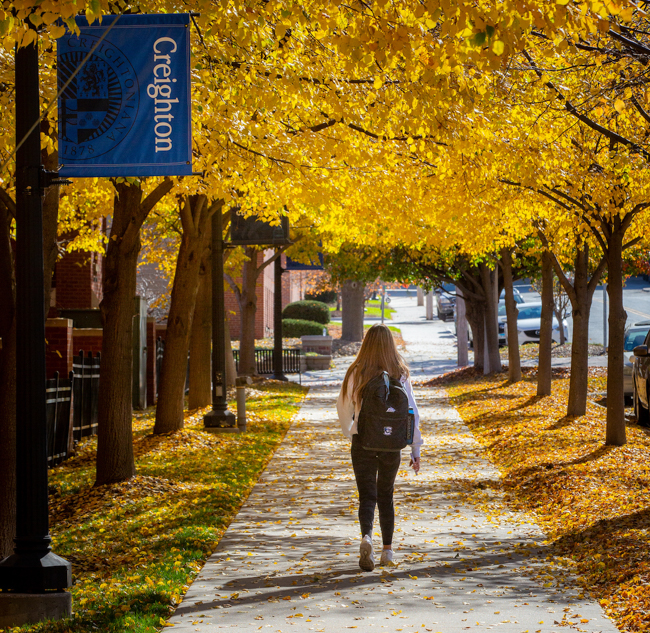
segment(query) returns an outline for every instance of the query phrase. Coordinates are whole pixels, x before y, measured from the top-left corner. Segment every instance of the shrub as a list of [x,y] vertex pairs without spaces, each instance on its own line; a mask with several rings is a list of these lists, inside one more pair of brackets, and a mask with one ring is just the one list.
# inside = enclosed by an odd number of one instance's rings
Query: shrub
[[283,319],[295,319],[315,322],[325,324],[330,323],[330,311],[328,306],[324,303],[318,301],[306,300],[291,303],[285,307],[282,313]]
[[337,296],[337,292],[334,290],[328,290],[312,294],[308,293],[304,295],[307,300],[312,300],[321,302],[329,304],[336,302]]
[[306,335],[319,335],[323,334],[324,325],[313,321],[298,319],[283,319],[282,324],[283,332],[283,336],[288,338],[299,337]]

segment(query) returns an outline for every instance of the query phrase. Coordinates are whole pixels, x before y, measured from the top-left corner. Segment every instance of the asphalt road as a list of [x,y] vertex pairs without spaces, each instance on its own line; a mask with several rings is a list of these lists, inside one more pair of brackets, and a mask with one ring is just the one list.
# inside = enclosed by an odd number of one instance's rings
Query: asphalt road
[[[646,320],[650,320],[650,284],[639,277],[632,277],[627,280],[624,290],[624,306],[628,315],[627,322],[629,324]],[[604,315],[603,286],[599,286],[594,293],[589,325],[589,339],[591,343],[604,344],[604,325],[608,316],[608,311]],[[519,281],[514,284],[519,290],[526,301],[539,301],[540,297],[527,281]],[[388,292],[392,296],[415,296],[415,289],[407,291],[403,290],[392,290]],[[570,340],[572,332],[572,320],[568,317]],[[607,300],[607,307],[609,307],[609,300]]]
[[[628,316],[627,320],[628,324],[646,320],[650,320],[650,284],[639,277],[635,277],[627,280],[624,290],[624,306]],[[594,293],[589,325],[589,342],[603,344],[604,340],[604,323],[607,319],[608,313],[604,315],[603,286],[599,286]],[[518,288],[526,301],[540,301],[539,294],[533,290],[528,283],[522,281],[515,284]],[[569,335],[571,338],[572,322],[569,317]],[[610,302],[607,298],[607,308]]]

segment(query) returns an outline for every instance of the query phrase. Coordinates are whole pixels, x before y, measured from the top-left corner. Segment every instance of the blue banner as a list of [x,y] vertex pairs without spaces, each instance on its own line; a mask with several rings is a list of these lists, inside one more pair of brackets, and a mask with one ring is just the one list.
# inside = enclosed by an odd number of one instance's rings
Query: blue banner
[[104,16],[101,26],[95,21],[91,27],[84,17],[75,18],[80,29],[79,36],[68,32],[57,41],[58,89],[63,91],[59,99],[59,176],[64,177],[191,175],[192,169],[189,14],[138,15]]
[[304,271],[316,271],[324,269],[324,263],[323,254],[319,252],[318,257],[316,263],[310,256],[310,263],[308,264],[303,263],[292,260],[289,256],[286,257],[285,270]]

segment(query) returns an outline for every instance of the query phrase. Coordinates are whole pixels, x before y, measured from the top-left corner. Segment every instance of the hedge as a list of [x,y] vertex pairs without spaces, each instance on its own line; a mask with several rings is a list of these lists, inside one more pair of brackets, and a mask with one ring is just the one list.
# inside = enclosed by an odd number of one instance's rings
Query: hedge
[[283,319],[282,323],[283,333],[282,331],[283,337],[291,338],[295,338],[307,335],[319,335],[323,334],[324,325],[313,321],[298,319]]
[[293,319],[309,321],[325,324],[330,323],[330,311],[328,306],[324,303],[318,301],[308,300],[303,300],[292,303],[286,306],[282,313],[283,319]]

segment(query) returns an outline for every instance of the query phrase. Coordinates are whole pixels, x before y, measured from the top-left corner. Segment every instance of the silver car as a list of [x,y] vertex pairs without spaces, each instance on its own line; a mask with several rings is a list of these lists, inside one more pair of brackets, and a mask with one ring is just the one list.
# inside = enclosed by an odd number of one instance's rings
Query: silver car
[[[539,342],[541,322],[541,312],[542,306],[541,302],[526,302],[517,306],[519,312],[517,322],[519,344],[530,342]],[[499,321],[499,337],[500,343],[505,344],[506,340],[506,332],[507,326],[505,316],[500,316]],[[560,343],[560,326],[554,315],[553,320],[552,340],[557,343]],[[568,340],[568,324],[566,320],[563,320],[562,326],[564,330],[565,339]],[[503,310],[505,314],[505,305]]]
[[624,379],[624,395],[633,397],[633,362],[634,356],[632,353],[635,347],[644,344],[647,335],[650,330],[650,321],[643,321],[629,324],[625,330],[624,349],[624,367],[623,371]]

